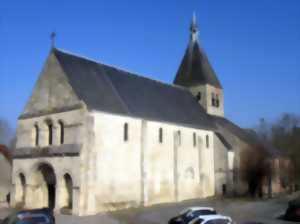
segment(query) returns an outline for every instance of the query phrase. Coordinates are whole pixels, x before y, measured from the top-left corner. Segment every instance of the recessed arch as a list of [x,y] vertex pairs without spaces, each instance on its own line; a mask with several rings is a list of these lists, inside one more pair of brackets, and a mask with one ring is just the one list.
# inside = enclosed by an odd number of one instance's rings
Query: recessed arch
[[53,209],[55,207],[56,195],[56,176],[53,166],[48,163],[40,162],[42,163],[35,164],[32,168],[32,174],[29,180],[31,185],[35,186],[35,194],[30,196],[36,198],[35,203],[35,207],[48,207]]
[[65,138],[65,129],[64,131],[65,126],[63,121],[61,120],[58,121],[59,129],[59,138],[60,144],[64,144]]
[[45,122],[47,126],[48,138],[48,145],[52,145],[53,143],[53,123],[51,119],[47,119]]
[[74,185],[73,180],[70,174],[69,173],[65,173],[62,178],[62,183],[60,196],[61,198],[61,207],[64,208],[71,210],[72,210],[73,206],[73,187]]
[[39,146],[39,141],[40,143],[39,137],[40,139],[40,133],[39,135],[40,131],[38,124],[35,124],[34,127],[34,144],[35,146]]

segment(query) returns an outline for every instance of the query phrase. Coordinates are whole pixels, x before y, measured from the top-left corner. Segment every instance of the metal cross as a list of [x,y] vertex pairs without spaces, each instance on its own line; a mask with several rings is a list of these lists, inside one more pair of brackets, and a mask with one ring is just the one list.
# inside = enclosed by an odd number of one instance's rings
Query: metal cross
[[56,33],[54,32],[52,32],[50,36],[51,42],[51,47],[54,47],[55,45],[55,41]]

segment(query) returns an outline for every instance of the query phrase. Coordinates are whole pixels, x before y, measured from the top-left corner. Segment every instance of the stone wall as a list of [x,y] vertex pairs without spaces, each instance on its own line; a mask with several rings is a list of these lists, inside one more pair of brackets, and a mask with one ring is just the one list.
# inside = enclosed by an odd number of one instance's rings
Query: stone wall
[[[12,181],[13,185],[11,201],[12,207],[22,203],[28,208],[35,208],[48,206],[47,201],[46,192],[48,189],[44,187],[45,183],[39,171],[39,166],[47,164],[54,172],[56,185],[55,188],[55,209],[58,211],[65,206],[68,195],[64,181],[64,175],[67,174],[71,177],[72,183],[72,193],[73,197],[72,204],[72,210],[73,214],[80,214],[81,206],[85,199],[81,197],[85,183],[82,179],[82,172],[86,170],[86,162],[83,158],[85,155],[86,148],[89,137],[86,129],[88,118],[88,112],[84,108],[80,109],[31,117],[22,119],[19,119],[17,133],[17,146],[13,162]],[[47,125],[50,121],[52,125],[52,144],[49,144],[49,130]],[[64,136],[61,143],[61,130],[58,122],[63,122]],[[38,139],[39,137],[38,145],[36,145],[36,140],[37,136],[35,130],[36,125],[39,129]],[[20,174],[24,175],[25,184],[24,187],[20,179]],[[30,150],[31,154],[24,153]]]
[[6,196],[10,193],[11,183],[11,165],[10,163],[4,155],[0,153],[0,205],[2,204],[6,204],[7,200]]

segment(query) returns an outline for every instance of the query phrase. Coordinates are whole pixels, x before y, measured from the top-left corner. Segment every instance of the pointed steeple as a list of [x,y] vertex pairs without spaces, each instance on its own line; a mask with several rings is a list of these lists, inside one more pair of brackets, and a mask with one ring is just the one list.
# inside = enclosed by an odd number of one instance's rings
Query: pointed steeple
[[205,53],[201,48],[198,42],[198,27],[195,12],[192,18],[192,22],[190,28],[191,33],[191,37],[189,43],[182,61],[175,78],[174,83],[175,84],[188,87],[188,86],[192,86],[201,84],[202,85],[209,84],[215,87],[222,89],[222,87]]

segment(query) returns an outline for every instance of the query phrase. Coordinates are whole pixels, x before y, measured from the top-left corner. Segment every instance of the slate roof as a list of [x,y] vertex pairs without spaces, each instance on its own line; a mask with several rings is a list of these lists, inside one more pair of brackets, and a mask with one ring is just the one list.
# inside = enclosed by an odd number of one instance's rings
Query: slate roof
[[229,132],[251,146],[261,146],[260,148],[266,151],[270,157],[271,158],[285,157],[286,155],[282,152],[284,151],[277,148],[276,148],[269,143],[260,139],[255,131],[250,129],[244,129],[235,124],[229,120],[223,117],[221,117],[210,115],[213,120],[218,128],[217,129],[216,134],[228,150],[232,149],[232,145],[235,143],[230,141],[230,137],[229,139],[224,132]]
[[[199,45],[198,40],[191,38],[188,46],[186,50],[180,66],[178,70],[175,78],[173,83],[178,85],[187,86],[192,86],[196,84],[209,84],[218,88],[222,89],[221,83],[219,81],[209,61],[207,56],[204,52]],[[195,32],[194,28],[190,31]],[[193,32],[192,35],[196,35]]]
[[219,132],[215,132],[216,135],[222,143],[228,150],[232,150],[233,147],[232,146],[223,135]]
[[218,131],[223,132],[225,128],[225,130],[230,132],[231,133],[236,136],[243,141],[249,144],[256,144],[258,143],[258,139],[254,136],[244,129],[240,128],[240,127],[224,117],[222,117],[210,115],[213,120],[218,128],[219,128]]
[[80,99],[84,101],[90,110],[96,110],[125,115],[151,120],[174,123],[204,129],[214,129],[215,127],[210,116],[206,114],[205,110],[201,107],[191,93],[186,89],[178,86],[166,84],[140,76],[85,58],[68,53],[57,49],[52,49],[62,67],[73,89]]

